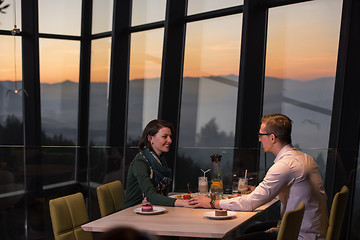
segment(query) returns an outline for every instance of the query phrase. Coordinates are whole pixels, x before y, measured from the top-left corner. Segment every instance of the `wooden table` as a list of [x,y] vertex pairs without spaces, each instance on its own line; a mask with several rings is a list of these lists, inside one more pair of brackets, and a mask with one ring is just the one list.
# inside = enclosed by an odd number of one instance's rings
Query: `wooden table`
[[125,226],[148,232],[153,235],[168,236],[190,237],[211,238],[222,238],[229,234],[236,228],[248,221],[275,203],[278,200],[273,200],[273,201],[260,207],[254,211],[250,212],[244,212],[238,211],[235,218],[216,220],[210,219],[203,216],[204,212],[215,211],[212,209],[196,209],[181,207],[165,207],[166,211],[163,213],[155,215],[145,215],[134,213],[135,208],[141,207],[141,204],[115,213],[88,223],[81,226],[83,230],[95,232],[104,232],[116,227]]

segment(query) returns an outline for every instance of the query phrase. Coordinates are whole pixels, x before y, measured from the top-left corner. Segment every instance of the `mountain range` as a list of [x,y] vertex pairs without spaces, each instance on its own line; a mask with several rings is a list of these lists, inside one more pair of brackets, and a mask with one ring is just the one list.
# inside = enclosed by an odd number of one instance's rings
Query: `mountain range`
[[[266,77],[264,95],[264,114],[281,112],[291,117],[294,121],[293,140],[304,148],[315,147],[327,147],[328,141],[326,137],[329,133],[334,85],[334,77],[328,77],[320,78],[309,81],[301,81]],[[185,77],[183,81],[183,91],[180,129],[186,126],[186,131],[180,131],[179,144],[185,146],[196,146],[201,129],[212,120],[216,123],[219,131],[230,136],[234,135],[237,98],[238,77],[234,75],[193,78]],[[49,136],[57,134],[76,142],[77,115],[78,103],[78,83],[67,80],[60,83],[51,84],[47,83],[41,83],[41,106],[42,128]],[[157,116],[159,88],[160,81],[158,77],[151,79],[135,79],[130,81],[129,100],[128,140],[137,139],[140,135],[146,123]],[[108,88],[108,83],[95,82],[90,84],[90,126],[89,137],[94,145],[104,145],[106,137]],[[22,106],[22,97],[11,92],[7,94],[8,89],[14,89],[14,83],[10,81],[0,81],[0,119],[2,123],[8,115],[14,115],[21,118]]]

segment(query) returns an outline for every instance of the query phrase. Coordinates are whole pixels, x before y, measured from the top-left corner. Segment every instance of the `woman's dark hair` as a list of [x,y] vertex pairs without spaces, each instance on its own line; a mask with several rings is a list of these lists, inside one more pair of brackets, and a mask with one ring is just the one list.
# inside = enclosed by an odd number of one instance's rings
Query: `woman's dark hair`
[[174,132],[174,128],[172,124],[163,120],[160,120],[157,119],[150,121],[145,128],[139,141],[139,145],[138,146],[141,151],[144,147],[145,147],[149,149],[149,150],[153,150],[153,149],[150,142],[148,140],[148,136],[154,136],[160,129],[165,127],[170,129],[172,134]]

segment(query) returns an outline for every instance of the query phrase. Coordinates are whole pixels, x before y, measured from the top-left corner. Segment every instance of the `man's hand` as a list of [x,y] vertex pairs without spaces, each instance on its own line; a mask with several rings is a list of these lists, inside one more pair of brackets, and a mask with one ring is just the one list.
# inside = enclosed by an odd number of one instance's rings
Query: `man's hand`
[[199,195],[201,196],[197,196],[189,200],[189,203],[192,207],[197,208],[211,208],[210,202],[211,200],[210,198],[203,196]]
[[251,185],[248,185],[248,194],[252,192],[252,190],[253,192],[256,187]]

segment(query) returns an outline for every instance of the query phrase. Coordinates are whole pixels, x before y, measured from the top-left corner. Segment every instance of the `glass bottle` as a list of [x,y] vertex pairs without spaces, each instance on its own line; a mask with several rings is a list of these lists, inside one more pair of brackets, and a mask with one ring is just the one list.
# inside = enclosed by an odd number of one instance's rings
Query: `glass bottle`
[[220,163],[222,155],[218,154],[213,154],[215,155],[211,155],[212,164],[211,179],[211,187],[210,185],[211,194],[215,194],[218,196],[216,197],[221,197],[223,194],[223,183],[221,173]]

